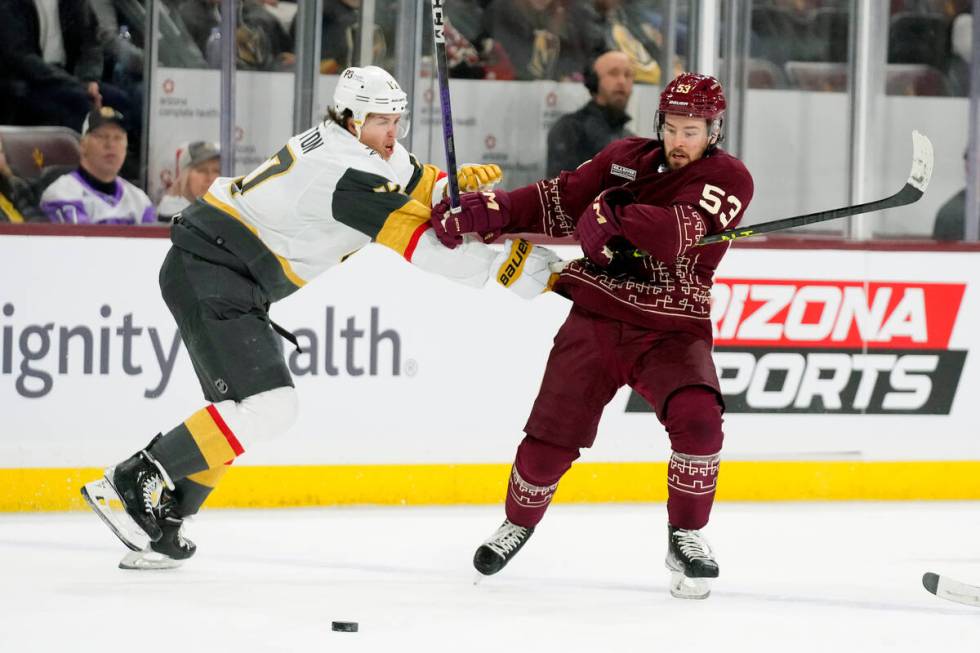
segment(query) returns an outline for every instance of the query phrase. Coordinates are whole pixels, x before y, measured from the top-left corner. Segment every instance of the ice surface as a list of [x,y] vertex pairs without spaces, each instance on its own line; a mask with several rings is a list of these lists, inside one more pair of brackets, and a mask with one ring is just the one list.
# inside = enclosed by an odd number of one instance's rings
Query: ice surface
[[[428,508],[386,507],[242,511],[206,510],[190,525],[189,534],[200,546],[197,556],[176,571],[122,571],[115,567],[125,550],[93,513],[0,514],[0,651],[361,651],[546,652],[663,651],[765,652],[830,651],[980,651],[980,610],[945,602],[927,593],[919,583],[923,571],[943,572],[966,582],[980,583],[980,506],[974,503],[931,503],[844,503],[718,504],[706,533],[716,550],[722,573],[706,602],[671,599],[663,559],[667,518],[663,505],[554,505],[526,547],[503,572],[474,586],[470,556],[503,518],[501,506]],[[331,632],[331,621],[359,621],[359,633]]]

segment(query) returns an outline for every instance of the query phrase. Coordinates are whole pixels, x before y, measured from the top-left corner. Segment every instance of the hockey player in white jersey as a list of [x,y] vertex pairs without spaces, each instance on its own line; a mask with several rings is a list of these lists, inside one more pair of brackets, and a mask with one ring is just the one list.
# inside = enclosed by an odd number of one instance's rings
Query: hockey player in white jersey
[[[298,290],[323,271],[339,263],[373,241],[389,247],[420,268],[475,287],[504,275],[509,289],[528,299],[548,289],[553,278],[548,265],[559,260],[552,252],[523,241],[507,242],[501,254],[473,238],[454,250],[444,247],[429,228],[430,207],[444,196],[445,174],[432,165],[422,165],[396,141],[407,131],[407,97],[396,82],[385,70],[371,66],[342,72],[327,120],[289,140],[276,154],[243,178],[217,178],[203,199],[175,216],[171,234],[173,245],[159,272],[162,294],[177,323],[209,404],[169,431],[158,435],[142,450],[106,471],[104,478],[85,485],[82,492],[89,504],[131,551],[119,565],[124,568],[168,568],[193,555],[196,547],[181,534],[182,520],[196,512],[235,458],[247,449],[288,429],[297,415],[297,396],[280,348],[279,333],[290,337],[269,320],[269,305]],[[459,183],[464,190],[486,191],[501,178],[498,166],[462,166]],[[121,501],[124,511],[114,510],[112,504]],[[503,273],[518,266],[520,275]]]

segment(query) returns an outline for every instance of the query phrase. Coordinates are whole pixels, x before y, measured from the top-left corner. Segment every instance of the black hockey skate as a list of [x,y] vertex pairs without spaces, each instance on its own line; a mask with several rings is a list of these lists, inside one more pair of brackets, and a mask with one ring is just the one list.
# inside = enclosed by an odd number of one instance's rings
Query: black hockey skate
[[703,599],[709,597],[710,591],[707,579],[719,577],[719,567],[713,556],[710,546],[699,530],[680,529],[669,525],[668,547],[665,565],[673,572],[670,589],[672,596],[678,598]]
[[183,519],[171,511],[168,515],[158,520],[162,533],[160,540],[151,542],[143,550],[128,553],[119,563],[119,568],[133,570],[156,569],[170,569],[178,567],[187,559],[193,556],[196,551],[196,545],[182,535]]
[[[103,479],[86,484],[80,491],[87,502],[124,544],[134,551],[141,551],[149,541],[159,541],[164,534],[157,520],[163,515],[158,508],[166,490],[172,491],[174,487],[164,469],[145,449],[115,466],[107,469]],[[125,514],[115,509],[121,505]]]
[[477,571],[486,576],[499,572],[524,545],[533,533],[534,528],[522,527],[505,520],[492,536],[481,545],[475,552],[473,563]]

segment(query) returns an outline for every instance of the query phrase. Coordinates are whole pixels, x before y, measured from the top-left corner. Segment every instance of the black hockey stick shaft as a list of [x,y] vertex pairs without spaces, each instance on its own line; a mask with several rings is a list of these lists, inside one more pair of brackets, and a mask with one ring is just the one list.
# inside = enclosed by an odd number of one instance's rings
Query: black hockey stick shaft
[[892,196],[880,200],[824,211],[765,222],[748,227],[731,229],[703,237],[698,243],[699,246],[729,241],[826,221],[903,206],[916,202],[922,197],[931,178],[934,154],[931,142],[921,133],[913,131],[913,161],[910,176],[903,188]]
[[457,174],[457,166],[449,86],[449,77],[444,28],[444,13],[443,0],[431,0],[434,44],[434,53],[437,64],[437,76],[440,100],[444,142],[446,158],[450,204],[454,212],[459,211],[459,190]]
[[698,245],[705,245],[728,241],[792,228],[906,205],[913,203],[919,199],[923,193],[910,185],[906,184],[899,192],[887,198],[876,201],[761,223],[744,228],[729,229],[712,235],[706,236],[699,241]]

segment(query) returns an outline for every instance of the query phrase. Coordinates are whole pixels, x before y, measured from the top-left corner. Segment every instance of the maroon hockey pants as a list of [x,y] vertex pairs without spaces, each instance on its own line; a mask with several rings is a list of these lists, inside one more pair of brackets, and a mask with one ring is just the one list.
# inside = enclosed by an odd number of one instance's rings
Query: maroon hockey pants
[[[668,399],[662,420],[670,438],[673,452],[668,465],[668,520],[675,528],[700,529],[707,524],[714,498],[722,438],[722,411],[716,391],[704,386],[688,386],[675,391]],[[579,448],[550,443],[528,434],[519,446],[511,474],[505,506],[508,520],[520,526],[533,527],[542,519],[562,476],[579,456]]]

